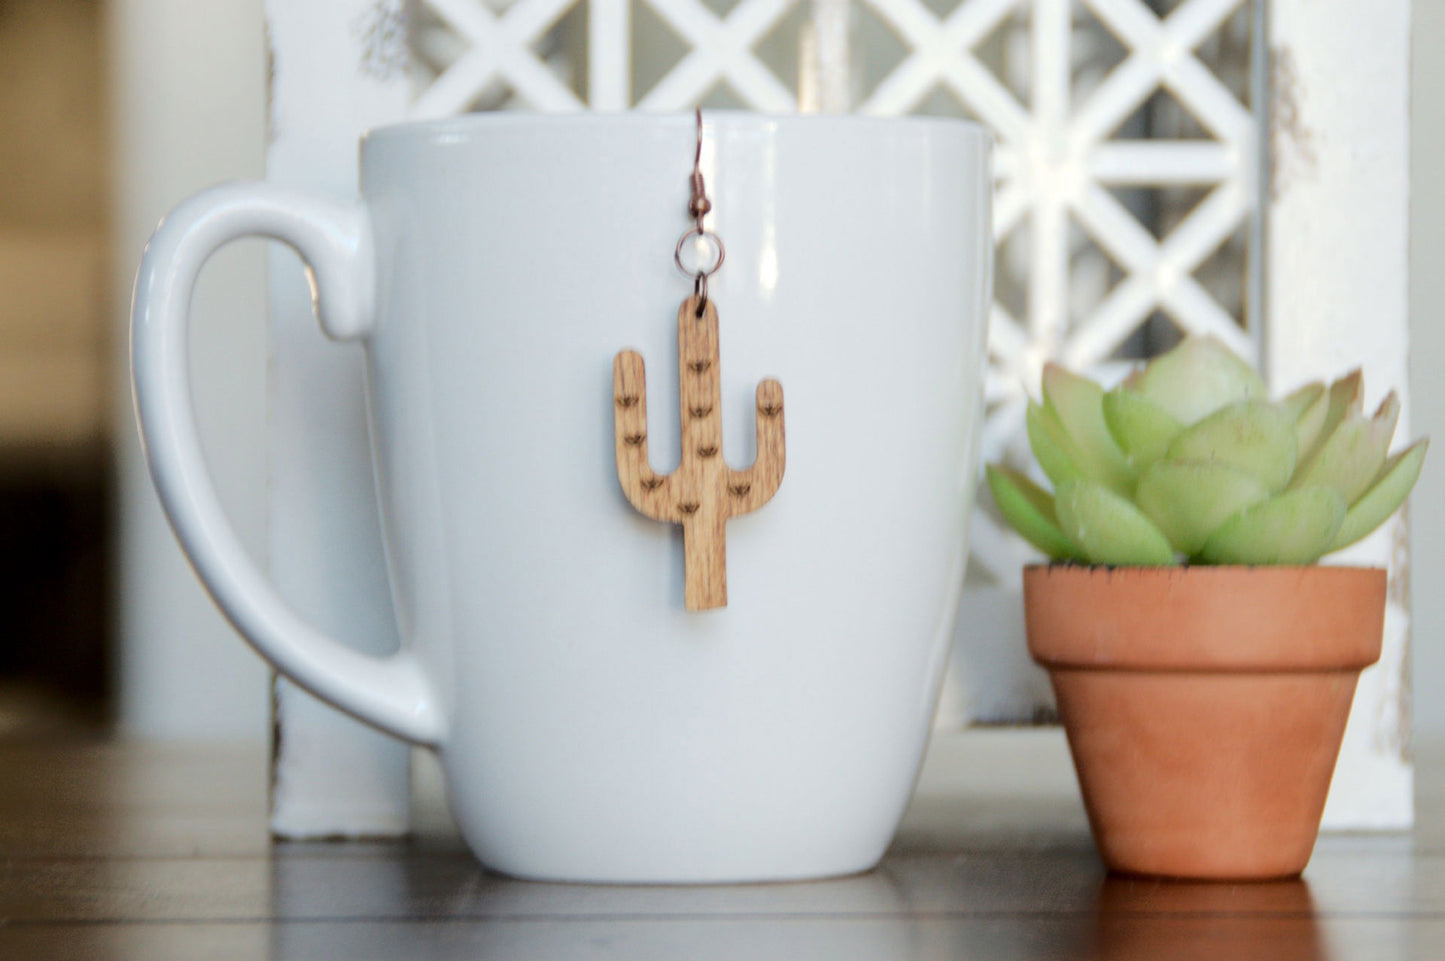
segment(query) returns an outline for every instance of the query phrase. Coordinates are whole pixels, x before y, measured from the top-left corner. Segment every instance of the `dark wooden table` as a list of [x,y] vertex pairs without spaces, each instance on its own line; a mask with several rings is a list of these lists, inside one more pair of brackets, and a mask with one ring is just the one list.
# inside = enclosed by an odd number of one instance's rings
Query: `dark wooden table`
[[514,882],[483,872],[439,819],[405,843],[271,843],[264,826],[266,769],[260,749],[112,744],[0,744],[0,959],[408,959],[747,959],[887,959],[1290,959],[1445,959],[1445,856],[1428,777],[1423,827],[1413,835],[1333,836],[1323,839],[1302,882],[1265,884],[1185,885],[1106,877],[1093,854],[1061,744],[1046,744],[1047,764],[1002,736],[935,745],[920,791],[891,854],[873,874],[825,883],[703,888],[590,887]]

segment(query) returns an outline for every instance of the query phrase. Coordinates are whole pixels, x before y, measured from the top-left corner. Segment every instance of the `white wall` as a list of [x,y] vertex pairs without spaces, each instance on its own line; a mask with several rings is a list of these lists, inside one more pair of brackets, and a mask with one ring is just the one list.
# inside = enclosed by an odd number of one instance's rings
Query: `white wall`
[[[261,177],[264,172],[266,49],[261,0],[111,0],[109,15],[109,45],[114,126],[113,307],[116,359],[116,439],[119,493],[119,719],[123,733],[154,738],[261,739],[267,736],[267,674],[259,659],[239,642],[199,588],[163,520],[142,462],[131,410],[125,361],[130,288],[145,240],[165,211],[188,194],[219,180]],[[264,457],[265,339],[264,246],[254,242],[222,250],[204,273],[194,301],[192,356],[201,431],[224,504],[253,553],[264,543]]]
[[1413,5],[1412,72],[1411,331],[1411,373],[1412,419],[1416,433],[1432,435],[1434,444],[1411,502],[1415,732],[1420,738],[1445,739],[1445,699],[1437,693],[1445,679],[1445,375],[1445,179],[1440,175],[1445,166],[1445,62],[1438,53],[1445,40],[1445,4],[1434,0],[1415,0]]

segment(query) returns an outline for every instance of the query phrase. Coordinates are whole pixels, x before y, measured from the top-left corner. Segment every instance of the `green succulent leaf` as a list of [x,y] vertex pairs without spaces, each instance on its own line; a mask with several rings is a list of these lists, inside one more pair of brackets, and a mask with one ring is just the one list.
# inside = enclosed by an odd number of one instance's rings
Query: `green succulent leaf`
[[1286,492],[1244,509],[1229,519],[1209,537],[1199,555],[1200,559],[1210,564],[1289,565],[1306,565],[1314,563],[1328,550],[1343,522],[1346,512],[1344,500],[1332,488],[1308,487]]
[[1366,536],[1400,507],[1421,473],[1427,440],[1386,458],[1400,415],[1400,401],[1391,393],[1368,418],[1363,411],[1363,379],[1358,369],[1331,383],[1308,383],[1270,404],[1260,377],[1217,339],[1190,337],[1173,350],[1130,374],[1119,387],[1107,392],[1093,382],[1050,363],[1044,370],[1042,403],[1029,403],[1025,422],[1036,459],[1056,488],[1053,495],[1020,472],[1001,466],[988,467],[988,482],[1004,518],[1033,545],[1052,558],[1122,566],[1172,565],[1182,559],[1211,564],[1309,564]]
[[1103,417],[1111,435],[1136,469],[1143,470],[1163,456],[1169,444],[1183,429],[1183,425],[1165,410],[1125,387],[1119,387],[1104,394],[1102,402]]
[[1144,472],[1139,481],[1136,497],[1138,505],[1166,536],[1174,549],[1187,556],[1198,555],[1210,536],[1228,519],[1243,509],[1267,499],[1271,492],[1265,484],[1253,475],[1222,463],[1176,462],[1160,461]]
[[1005,520],[1033,546],[1053,560],[1082,559],[1082,554],[1058,527],[1053,496],[1020,472],[1003,466],[987,465],[986,472],[989,488]]
[[1284,490],[1295,470],[1297,441],[1294,422],[1283,408],[1264,401],[1242,401],[1217,411],[1185,430],[1170,444],[1165,458],[1172,462],[1198,462],[1223,464],[1245,472],[1260,480],[1272,492]]
[[1386,455],[1385,447],[1373,441],[1370,422],[1357,415],[1352,415],[1337,426],[1308,462],[1302,465],[1290,486],[1295,489],[1310,487],[1329,487],[1350,503],[1363,491],[1382,466]]
[[1363,380],[1361,371],[1357,369],[1332,383],[1327,390],[1328,404],[1323,423],[1315,436],[1313,445],[1308,448],[1301,447],[1299,461],[1301,465],[1306,464],[1318,454],[1320,448],[1350,415],[1363,417]]
[[1401,410],[1401,404],[1395,392],[1391,391],[1382,401],[1372,419],[1377,426],[1377,430],[1381,431],[1385,437],[1387,445],[1397,427]]
[[1053,414],[1073,445],[1074,463],[1091,479],[1102,483],[1116,491],[1127,494],[1132,490],[1135,474],[1124,453],[1116,442],[1104,419],[1103,406],[1104,392],[1099,385],[1056,364],[1047,364],[1043,370],[1042,384],[1046,410]]
[[1330,396],[1327,390],[1322,389],[1314,402],[1301,414],[1296,423],[1297,447],[1299,454],[1298,462],[1303,463],[1307,456],[1307,452],[1314,452],[1330,410]]
[[1363,414],[1363,376],[1361,368],[1357,368],[1330,384],[1330,393],[1332,409],[1332,421],[1337,423],[1350,413]]
[[1314,456],[1301,466],[1290,486],[1296,489],[1311,486],[1322,486],[1334,489],[1348,505],[1352,504],[1367,490],[1382,468],[1399,414],[1399,404],[1392,393],[1381,406],[1375,417],[1367,420],[1355,410],[1348,410],[1344,420],[1319,447]]
[[1031,449],[1042,470],[1056,488],[1065,481],[1086,479],[1086,475],[1076,462],[1078,455],[1071,441],[1053,412],[1030,400],[1026,414],[1026,427]]
[[1428,446],[1428,439],[1422,439],[1404,450],[1388,458],[1379,475],[1372,485],[1349,509],[1327,552],[1334,552],[1355,543],[1372,532],[1394,513],[1409,494],[1420,474]]
[[1279,401],[1280,405],[1298,422],[1308,410],[1312,407],[1322,398],[1327,397],[1327,389],[1323,382],[1311,382],[1292,392]]
[[1146,400],[1162,408],[1183,424],[1190,425],[1221,408],[1240,401],[1266,397],[1265,384],[1253,369],[1214,337],[1189,337],[1172,350],[1154,359],[1130,384]]
[[1069,481],[1059,486],[1054,497],[1060,528],[1070,540],[1081,548],[1085,559],[1092,563],[1120,566],[1166,566],[1176,563],[1176,557],[1166,537],[1134,504],[1101,484],[1085,481]]

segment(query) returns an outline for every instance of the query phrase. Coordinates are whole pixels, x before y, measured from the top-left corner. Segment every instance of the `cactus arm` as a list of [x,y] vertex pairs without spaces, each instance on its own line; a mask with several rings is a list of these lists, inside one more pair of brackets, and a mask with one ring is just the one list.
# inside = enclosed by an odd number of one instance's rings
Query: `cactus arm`
[[729,514],[735,516],[755,511],[768,502],[780,487],[785,469],[785,423],[782,386],[777,380],[769,379],[759,383],[756,392],[756,458],[750,468],[730,471],[727,483]]
[[676,511],[671,494],[671,476],[656,474],[651,468],[648,451],[645,370],[643,358],[637,351],[625,350],[615,355],[613,367],[614,423],[617,468],[620,485],[629,502],[642,514],[656,520],[680,522],[682,518]]

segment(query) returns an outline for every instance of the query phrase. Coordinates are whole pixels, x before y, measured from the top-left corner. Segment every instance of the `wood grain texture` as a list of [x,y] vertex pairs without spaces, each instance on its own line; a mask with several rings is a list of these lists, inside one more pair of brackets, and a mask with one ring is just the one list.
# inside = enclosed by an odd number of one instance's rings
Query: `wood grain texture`
[[666,476],[653,471],[648,455],[645,365],[641,354],[631,350],[619,351],[614,360],[615,443],[619,482],[630,503],[646,517],[681,525],[684,531],[685,604],[688,611],[703,611],[727,605],[725,526],[728,518],[757,510],[772,498],[782,482],[785,466],[783,391],[778,380],[760,381],[756,391],[757,456],[753,465],[745,470],[731,470],[722,454],[720,363],[718,321],[715,303],[690,297],[678,309],[678,333],[682,450],[680,466]]
[[0,742],[0,959],[311,961],[318,958],[507,959],[851,958],[859,961],[965,957],[975,961],[1058,961],[1062,959],[1388,959],[1445,957],[1445,758],[1439,742],[1420,741],[1422,833],[1323,837],[1303,881],[1257,884],[1190,884],[1105,876],[1094,852],[1061,730],[996,728],[935,736],[899,835],[880,870],[852,878],[795,884],[651,887],[535,884],[489,874],[472,859],[450,825],[410,841],[273,844],[267,835],[265,746],[128,742],[86,745],[52,741]]

